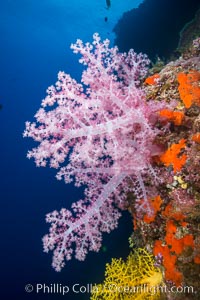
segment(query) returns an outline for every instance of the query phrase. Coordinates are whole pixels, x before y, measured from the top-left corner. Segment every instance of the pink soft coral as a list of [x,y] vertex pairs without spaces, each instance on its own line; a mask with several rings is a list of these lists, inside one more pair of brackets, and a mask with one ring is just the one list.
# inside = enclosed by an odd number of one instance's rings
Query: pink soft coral
[[[57,179],[63,178],[67,184],[74,180],[76,186],[86,184],[85,198],[72,205],[72,212],[63,208],[60,212],[55,211],[47,215],[46,221],[51,223],[49,234],[43,237],[44,252],[54,251],[53,266],[58,272],[64,265],[64,259],[70,260],[74,251],[77,259],[84,260],[88,250],[98,251],[101,246],[102,232],[109,232],[117,227],[120,215],[119,208],[125,208],[126,193],[130,191],[135,193],[136,201],[143,198],[143,205],[137,205],[137,209],[142,211],[145,207],[147,214],[151,211],[147,197],[147,192],[144,182],[144,175],[152,178],[155,174],[151,164],[152,155],[157,154],[157,147],[153,144],[155,137],[160,130],[153,128],[156,112],[164,106],[145,101],[145,95],[139,86],[140,80],[146,75],[146,67],[149,62],[146,56],[142,54],[137,54],[131,49],[128,54],[119,54],[117,47],[109,48],[109,40],[101,42],[98,34],[94,34],[93,44],[87,43],[84,46],[81,40],[77,40],[71,47],[75,53],[81,53],[80,63],[87,66],[82,75],[82,84],[78,83],[67,74],[59,71],[57,85],[49,87],[47,91],[48,95],[42,102],[42,106],[36,114],[37,123],[27,122],[24,136],[31,137],[39,143],[38,147],[28,152],[28,158],[34,157],[37,166],[46,166],[48,161],[50,166],[59,169]],[[66,161],[66,166],[59,166]]]

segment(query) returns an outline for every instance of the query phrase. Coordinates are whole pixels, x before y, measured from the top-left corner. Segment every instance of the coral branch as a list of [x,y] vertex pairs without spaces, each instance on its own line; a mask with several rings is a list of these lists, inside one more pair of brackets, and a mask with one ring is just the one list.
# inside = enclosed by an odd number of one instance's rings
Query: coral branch
[[154,126],[159,110],[166,108],[166,104],[145,101],[145,93],[139,86],[140,80],[145,76],[149,62],[146,56],[142,54],[137,54],[131,49],[128,54],[119,54],[117,47],[109,48],[109,40],[101,42],[98,34],[94,34],[92,44],[88,43],[84,45],[81,39],[71,46],[74,52],[81,54],[80,63],[86,66],[82,74],[81,84],[78,83],[67,74],[59,71],[57,84],[48,88],[46,97],[42,102],[42,107],[35,115],[36,123],[27,122],[24,136],[32,138],[39,143],[38,147],[28,152],[28,158],[34,158],[37,166],[45,166],[49,163],[50,167],[58,169],[57,179],[63,178],[67,184],[74,180],[76,186],[86,185],[85,198],[72,205],[72,213],[64,208],[59,212],[55,211],[47,215],[47,222],[51,224],[49,234],[43,238],[44,251],[54,250],[53,266],[58,272],[64,265],[64,259],[69,260],[74,252],[77,259],[84,260],[88,250],[98,251],[100,247],[102,238],[102,232],[109,232],[116,227],[120,213],[118,208],[124,209],[126,202],[126,193],[130,191],[135,194],[136,200],[143,199],[141,207],[137,205],[138,212],[144,210],[148,214],[150,210],[148,199],[148,191],[143,179],[156,173],[151,166],[152,155],[158,154],[159,150],[154,143],[155,138],[160,130]]

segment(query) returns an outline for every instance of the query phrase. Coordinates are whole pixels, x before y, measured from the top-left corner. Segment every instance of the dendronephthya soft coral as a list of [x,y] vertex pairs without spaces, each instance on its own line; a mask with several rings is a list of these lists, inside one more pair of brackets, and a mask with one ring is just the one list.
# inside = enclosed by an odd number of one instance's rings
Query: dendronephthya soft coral
[[[126,54],[119,53],[117,47],[109,48],[109,40],[101,41],[98,34],[94,34],[92,43],[85,44],[80,40],[71,46],[74,52],[81,54],[80,62],[86,67],[82,74],[81,85],[64,72],[59,72],[57,85],[49,87],[47,91],[48,95],[42,102],[42,106],[36,114],[36,123],[27,122],[24,136],[33,138],[40,145],[28,152],[28,158],[34,158],[37,166],[46,166],[48,162],[51,167],[58,169],[57,179],[63,178],[67,184],[74,180],[76,186],[86,185],[85,198],[72,205],[72,212],[64,208],[59,212],[55,211],[47,215],[46,221],[52,224],[49,233],[43,239],[45,253],[53,249],[53,267],[59,272],[64,265],[64,260],[70,260],[74,251],[76,259],[83,260],[89,250],[97,251],[101,248],[102,232],[109,232],[117,227],[121,209],[126,208],[126,199],[128,191],[134,193],[138,211],[152,215],[152,208],[148,201],[150,181],[155,185],[156,173],[152,166],[152,156],[160,154],[160,148],[154,143],[155,137],[162,131],[154,125],[158,117],[158,111],[167,107],[166,103],[146,102],[145,94],[140,86],[140,82],[146,74],[149,61],[145,55],[135,53],[132,49]],[[148,184],[144,185],[147,179]]]

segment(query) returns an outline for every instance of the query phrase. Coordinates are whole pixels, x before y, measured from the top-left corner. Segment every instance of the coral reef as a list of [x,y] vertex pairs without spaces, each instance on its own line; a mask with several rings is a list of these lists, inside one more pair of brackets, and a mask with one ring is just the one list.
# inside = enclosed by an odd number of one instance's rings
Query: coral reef
[[[194,292],[182,293],[176,293],[172,296],[168,293],[165,294],[166,299],[199,299],[200,295],[199,278],[200,270],[200,230],[199,226],[200,216],[200,173],[199,169],[200,157],[200,56],[200,39],[196,38],[190,45],[186,52],[178,59],[169,63],[160,70],[160,72],[154,73],[150,69],[149,76],[145,80],[147,98],[156,101],[176,101],[176,107],[172,110],[165,109],[158,112],[163,119],[159,121],[161,126],[167,122],[169,125],[169,130],[165,136],[158,137],[157,141],[165,146],[165,150],[162,154],[155,157],[155,164],[157,164],[162,182],[158,188],[159,194],[154,200],[156,204],[153,201],[154,213],[151,219],[145,215],[138,215],[133,204],[134,201],[129,194],[130,209],[134,219],[134,232],[132,236],[132,243],[140,247],[144,247],[153,252],[155,256],[161,256],[162,260],[161,267],[164,273],[164,281],[168,288],[173,284],[178,287],[188,286],[192,286]],[[152,203],[152,199],[148,200]]]
[[[32,138],[39,143],[38,147],[28,152],[28,158],[34,158],[37,166],[45,166],[49,163],[51,167],[58,169],[57,179],[64,179],[67,184],[74,180],[76,186],[86,185],[85,198],[72,205],[72,210],[63,209],[59,212],[55,211],[47,215],[47,222],[52,223],[48,234],[43,239],[45,252],[53,251],[53,267],[59,272],[64,265],[66,260],[70,260],[74,254],[77,259],[84,260],[88,251],[100,251],[103,232],[109,232],[117,227],[121,209],[128,209],[133,217],[133,233],[129,241],[133,249],[126,262],[119,259],[113,259],[111,264],[107,264],[105,282],[97,287],[92,293],[91,299],[200,299],[200,230],[199,226],[200,216],[200,90],[200,38],[196,38],[189,47],[178,59],[158,68],[154,64],[147,75],[147,65],[149,61],[145,55],[135,53],[132,49],[126,54],[119,54],[117,47],[109,48],[109,40],[101,41],[99,36],[95,33],[93,43],[84,43],[80,40],[71,46],[74,52],[82,55],[80,61],[85,67],[80,85],[64,72],[59,72],[57,85],[47,88],[48,95],[42,102],[42,106],[37,113],[35,123],[27,122],[24,135]],[[166,287],[164,291],[157,290],[152,293],[144,289],[139,293],[127,293],[127,289],[146,286],[152,291],[155,286]],[[118,286],[117,291],[110,290],[108,286]],[[177,288],[176,292],[171,293],[173,287]],[[192,290],[183,290],[189,286]]]

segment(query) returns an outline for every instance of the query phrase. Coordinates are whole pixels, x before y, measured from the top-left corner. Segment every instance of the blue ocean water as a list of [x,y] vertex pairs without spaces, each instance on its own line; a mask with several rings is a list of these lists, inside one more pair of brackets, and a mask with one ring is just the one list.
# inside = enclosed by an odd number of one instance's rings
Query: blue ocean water
[[33,162],[26,159],[26,152],[36,145],[30,140],[22,138],[26,120],[33,120],[34,115],[40,106],[41,101],[45,96],[47,87],[55,83],[58,71],[63,70],[79,81],[82,68],[78,63],[78,59],[69,48],[71,43],[80,37],[86,41],[91,40],[93,32],[98,31],[103,38],[108,37],[114,43],[114,35],[112,29],[124,12],[139,5],[141,1],[117,1],[111,1],[111,7],[108,9],[104,0],[98,2],[92,1],[45,0],[41,1],[35,0],[1,1],[0,18],[0,34],[1,38],[0,53],[0,102],[3,106],[0,112],[0,139],[1,143],[0,172],[1,226],[1,299],[89,299],[89,294],[72,292],[63,296],[59,293],[27,293],[24,288],[28,284],[45,284],[50,286],[56,284],[71,287],[75,284],[86,286],[91,283],[97,283],[102,281],[104,276],[105,263],[110,261],[112,257],[126,257],[129,251],[128,244],[128,238],[132,231],[131,217],[127,213],[121,218],[119,228],[109,235],[105,235],[103,245],[108,250],[97,253],[90,253],[84,263],[73,260],[65,267],[61,273],[56,273],[51,266],[51,254],[43,254],[41,238],[48,232],[48,226],[45,222],[45,214],[54,210],[64,207],[70,208],[71,203],[82,197],[83,189],[75,189],[72,185],[68,186],[55,179],[55,171],[48,168],[36,168]]

